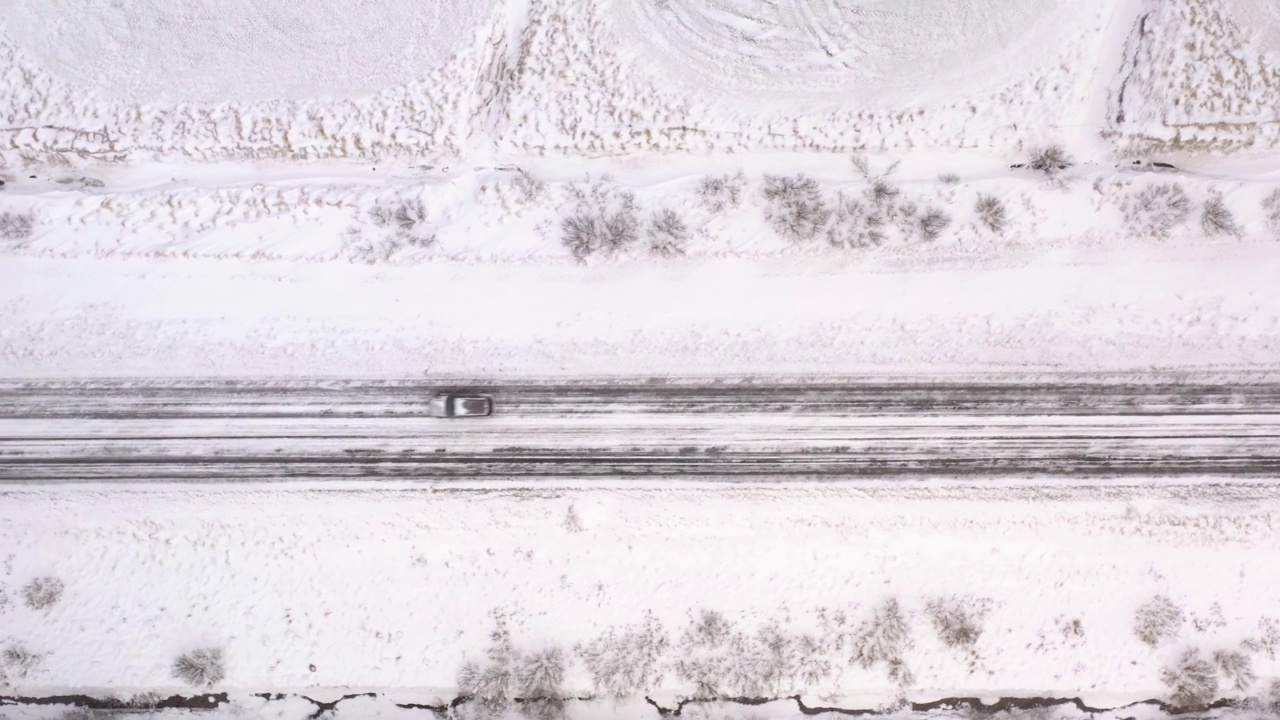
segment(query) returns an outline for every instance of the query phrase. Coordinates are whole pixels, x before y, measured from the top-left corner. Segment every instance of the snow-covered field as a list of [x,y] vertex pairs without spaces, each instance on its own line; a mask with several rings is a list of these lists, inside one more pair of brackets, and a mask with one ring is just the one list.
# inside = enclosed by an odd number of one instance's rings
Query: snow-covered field
[[[161,1],[0,0],[0,378],[132,376],[584,377],[1102,372],[1275,372],[1280,346],[1280,15],[1271,0],[952,0],[749,2],[741,0]],[[236,713],[304,717],[317,706],[252,705],[251,692],[403,691],[403,703],[445,704],[467,692],[459,672],[468,658],[491,680],[563,650],[563,695],[614,692],[588,670],[594,648],[622,647],[655,671],[623,683],[671,710],[683,697],[800,694],[807,706],[875,707],[905,697],[1068,695],[1110,709],[1141,699],[1188,700],[1161,678],[1210,667],[1214,698],[1267,696],[1276,680],[1275,494],[1268,483],[1076,488],[1047,499],[1030,490],[962,490],[941,480],[931,490],[845,487],[432,487],[104,489],[13,487],[0,498],[1,587],[2,694],[170,692],[174,657],[201,646],[222,648]],[[900,612],[910,643],[863,666],[847,654],[868,620]],[[982,621],[975,641],[947,648],[933,622],[956,604]],[[1157,596],[1173,630],[1151,645],[1134,636],[1134,615]],[[44,576],[63,584],[61,600],[32,610],[22,589]],[[412,715],[381,695],[351,717]],[[641,703],[570,708],[571,713],[656,713]],[[512,646],[485,655],[499,617]],[[1135,717],[1164,710],[1139,705],[1096,717]],[[730,717],[798,709],[726,708]]]
[[[1269,485],[1222,485],[1206,477],[1191,484],[1099,487],[1016,483],[963,487],[942,483],[630,487],[469,483],[322,489],[82,487],[7,490],[0,505],[9,640],[41,657],[10,682],[17,693],[73,688],[123,696],[143,690],[180,693],[169,667],[175,657],[195,647],[222,647],[227,677],[217,687],[244,696],[256,691],[323,692],[325,688],[400,689],[399,700],[441,705],[453,700],[464,661],[492,664],[492,644],[509,643],[510,661],[559,650],[564,671],[556,691],[565,696],[647,695],[669,707],[680,697],[703,697],[703,683],[728,696],[801,696],[809,706],[881,707],[900,695],[920,703],[944,697],[1079,697],[1092,707],[1111,707],[1169,694],[1160,674],[1190,648],[1209,660],[1218,651],[1243,651],[1259,679],[1239,689],[1222,679],[1223,697],[1256,695],[1278,671],[1275,588],[1280,586],[1280,508]],[[902,626],[865,666],[855,659],[870,619],[895,602]],[[57,602],[39,611],[22,604],[20,587],[38,576],[65,583]],[[1168,613],[1151,643],[1139,639],[1140,609],[1155,598],[1168,600]],[[947,618],[968,630],[949,636]]]

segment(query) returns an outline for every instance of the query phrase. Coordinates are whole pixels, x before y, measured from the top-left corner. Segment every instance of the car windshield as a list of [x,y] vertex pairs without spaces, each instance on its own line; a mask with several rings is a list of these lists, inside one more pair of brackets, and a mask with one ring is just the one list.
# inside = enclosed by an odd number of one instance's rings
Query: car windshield
[[457,398],[455,401],[455,412],[458,414],[482,414],[486,413],[488,404],[486,400],[482,398]]

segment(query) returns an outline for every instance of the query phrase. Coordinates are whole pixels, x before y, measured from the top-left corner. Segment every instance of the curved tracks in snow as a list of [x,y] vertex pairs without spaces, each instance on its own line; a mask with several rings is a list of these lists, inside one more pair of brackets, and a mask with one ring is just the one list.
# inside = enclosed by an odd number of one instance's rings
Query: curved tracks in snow
[[1187,476],[1264,477],[1280,473],[1280,385],[1092,382],[690,382],[672,380],[603,384],[536,382],[492,386],[472,381],[448,385],[492,393],[498,413],[489,419],[441,420],[426,416],[426,398],[444,387],[428,383],[348,381],[150,381],[11,383],[0,386],[0,481],[153,481],[381,479],[430,480],[490,478],[691,477],[710,479],[808,478],[812,479]]

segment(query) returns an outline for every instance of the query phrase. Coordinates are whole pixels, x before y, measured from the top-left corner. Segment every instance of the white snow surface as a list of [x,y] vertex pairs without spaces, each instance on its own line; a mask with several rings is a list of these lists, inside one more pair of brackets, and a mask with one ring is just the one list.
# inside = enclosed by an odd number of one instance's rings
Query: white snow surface
[[[476,0],[468,2],[0,0],[0,378],[164,376],[570,377],[1096,373],[1276,371],[1280,350],[1280,14],[1269,0],[1002,1]],[[500,617],[518,654],[564,648],[569,692],[592,690],[578,645],[656,620],[672,640],[649,692],[666,703],[699,692],[677,669],[681,636],[716,610],[748,646],[772,632],[831,641],[895,597],[912,627],[910,696],[1080,695],[1102,706],[1167,695],[1160,671],[1188,651],[1249,650],[1257,682],[1218,695],[1262,694],[1277,677],[1277,503],[1273,486],[1203,480],[1185,486],[1156,479],[1075,487],[918,485],[506,485],[6,487],[0,495],[0,644],[39,655],[29,668],[4,659],[7,689],[25,692],[178,690],[168,668],[178,654],[203,645],[224,647],[231,691],[409,689],[429,703],[453,698],[464,660],[482,661]],[[881,668],[841,660],[811,682],[785,678],[775,690],[857,708],[892,701],[898,689]],[[942,645],[926,611],[940,597],[981,610],[983,634],[970,654]],[[1183,613],[1174,636],[1150,648],[1132,633],[1137,606],[1162,594]],[[595,223],[636,229],[627,247],[574,258],[571,229]],[[1013,167],[1047,144],[1062,144],[1075,165],[1050,175]],[[44,611],[26,607],[21,589],[40,576],[64,581],[64,597]],[[792,180],[812,223],[796,222],[771,194],[781,176]]]
[[9,36],[44,67],[67,82],[112,97],[147,103],[159,101],[221,103],[225,102],[326,97],[347,98],[373,94],[388,87],[419,80],[458,51],[496,2],[420,2],[416,0],[331,0],[302,3],[285,0],[127,0],[3,0],[0,7]]
[[[829,641],[842,613],[855,624],[889,599],[897,599],[911,628],[912,644],[903,657],[915,676],[907,695],[920,701],[949,696],[1078,696],[1100,706],[1163,696],[1159,671],[1190,646],[1208,653],[1265,637],[1280,576],[1280,507],[1268,485],[1224,486],[1204,477],[1189,484],[1030,485],[1009,481],[983,487],[943,482],[846,485],[693,484],[662,486],[457,484],[366,487],[82,487],[5,489],[0,504],[0,543],[5,549],[2,583],[13,600],[0,609],[0,635],[45,657],[30,674],[10,681],[20,694],[70,687],[120,693],[149,689],[179,692],[168,666],[179,653],[201,646],[224,647],[227,676],[221,687],[234,691],[399,687],[450,700],[463,661],[483,659],[500,616],[519,654],[559,647],[569,654],[564,689],[576,696],[592,690],[591,679],[573,647],[654,620],[671,642],[660,662],[675,663],[683,654],[680,637],[711,610],[749,637],[770,625],[785,638],[805,634]],[[784,677],[777,692],[838,699],[847,707],[872,707],[892,699],[881,667],[861,668],[834,652],[832,670],[813,683]],[[925,606],[936,598],[953,598],[979,611],[980,639],[971,649],[947,647],[935,632]],[[1151,648],[1133,630],[1137,608],[1158,594],[1171,600],[1183,614],[1172,635]],[[47,610],[28,609],[16,589],[44,575],[64,580],[63,597]],[[696,689],[670,665],[647,691],[659,699],[693,695]],[[1280,673],[1276,658],[1259,649],[1251,654],[1261,687]]]

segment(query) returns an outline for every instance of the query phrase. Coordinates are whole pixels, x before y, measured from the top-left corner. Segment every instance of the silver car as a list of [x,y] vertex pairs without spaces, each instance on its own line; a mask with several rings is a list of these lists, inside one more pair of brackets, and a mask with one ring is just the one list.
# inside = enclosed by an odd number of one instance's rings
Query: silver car
[[428,406],[428,412],[431,417],[444,418],[477,417],[486,417],[492,415],[493,409],[493,402],[491,397],[482,395],[445,393],[433,396],[430,400]]

